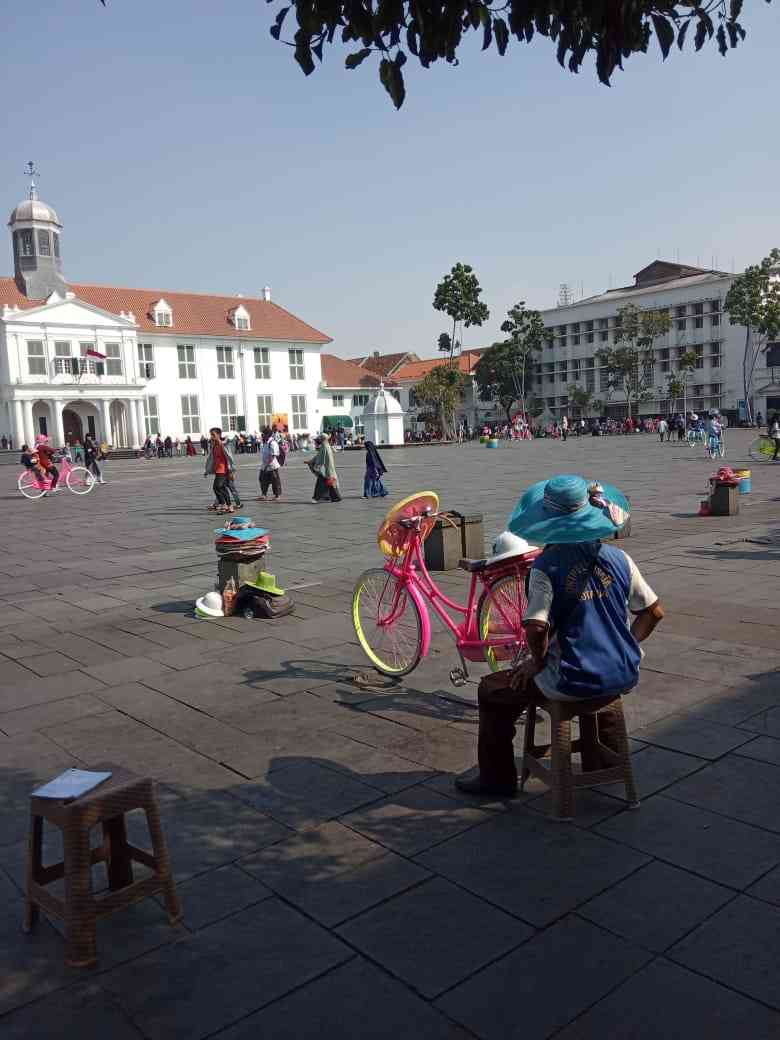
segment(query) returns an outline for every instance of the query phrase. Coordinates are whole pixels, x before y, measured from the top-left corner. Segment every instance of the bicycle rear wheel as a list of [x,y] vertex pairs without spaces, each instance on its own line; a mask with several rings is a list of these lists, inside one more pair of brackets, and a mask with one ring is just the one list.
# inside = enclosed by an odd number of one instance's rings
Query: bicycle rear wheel
[[527,645],[526,635],[522,623],[527,601],[524,573],[512,573],[499,579],[482,593],[478,609],[478,626],[481,639],[486,640],[512,637],[513,641],[504,645],[486,646],[484,652],[486,660],[492,671],[497,671],[511,663],[521,648]]
[[773,458],[775,450],[775,444],[774,439],[763,435],[755,439],[750,445],[749,452],[751,459],[758,462],[771,462]]
[[38,499],[45,494],[45,489],[39,486],[35,476],[31,472],[27,471],[20,475],[17,482],[18,489],[23,496],[29,499]]
[[418,664],[422,653],[422,621],[418,607],[399,578],[379,568],[372,568],[362,574],[355,585],[352,604],[353,626],[361,646],[375,668],[385,675],[398,677],[410,673]]
[[84,467],[74,467],[68,471],[65,480],[66,485],[71,492],[80,495],[88,494],[95,487],[96,479],[92,473]]

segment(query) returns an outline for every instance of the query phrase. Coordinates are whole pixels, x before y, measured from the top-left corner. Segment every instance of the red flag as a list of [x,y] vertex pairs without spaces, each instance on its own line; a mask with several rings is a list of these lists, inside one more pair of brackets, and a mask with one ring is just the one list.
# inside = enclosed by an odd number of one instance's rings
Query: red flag
[[85,355],[103,360],[106,360],[106,355],[101,353],[96,350],[90,348],[85,351]]

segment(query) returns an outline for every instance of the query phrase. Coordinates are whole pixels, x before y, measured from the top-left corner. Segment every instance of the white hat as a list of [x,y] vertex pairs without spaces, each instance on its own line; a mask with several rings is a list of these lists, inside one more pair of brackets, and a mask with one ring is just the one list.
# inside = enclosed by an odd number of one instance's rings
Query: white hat
[[533,550],[536,547],[530,545],[526,540],[508,531],[504,531],[498,537],[493,546],[493,555],[486,560],[488,566],[505,559],[525,554]]
[[204,618],[224,617],[223,602],[221,594],[216,591],[210,591],[195,601],[195,613],[197,617]]

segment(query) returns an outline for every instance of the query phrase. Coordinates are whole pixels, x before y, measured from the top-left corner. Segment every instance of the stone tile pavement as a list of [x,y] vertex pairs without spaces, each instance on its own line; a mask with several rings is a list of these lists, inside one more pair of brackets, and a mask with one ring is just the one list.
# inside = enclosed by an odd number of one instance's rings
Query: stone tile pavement
[[[350,680],[367,667],[348,619],[351,588],[361,569],[379,563],[374,533],[387,503],[361,499],[362,459],[356,453],[338,457],[345,499],[340,506],[312,506],[310,474],[293,455],[284,471],[285,501],[256,503],[255,459],[241,459],[239,484],[250,514],[273,531],[269,568],[295,593],[297,611],[280,622],[197,621],[191,605],[215,578],[209,491],[199,459],[108,463],[108,484],[83,501],[68,494],[29,503],[12,491],[13,467],[4,467],[0,601],[0,1024],[3,1037],[227,1038],[513,1038],[767,1038],[780,1035],[780,654],[774,605],[780,586],[779,478],[770,466],[753,467],[754,491],[735,518],[695,518],[712,466],[699,452],[640,436],[509,445],[488,453],[474,445],[387,451],[391,501],[421,488],[436,488],[445,506],[484,513],[488,538],[497,535],[522,488],[563,470],[608,479],[626,489],[634,505],[633,535],[625,544],[667,605],[667,619],[648,646],[641,687],[626,701],[642,808],[628,813],[615,787],[581,794],[574,825],[555,823],[541,784],[514,800],[471,801],[455,792],[452,777],[475,763],[475,685],[456,691],[447,683],[453,647],[439,630],[431,657],[394,689],[364,689]],[[82,973],[64,967],[61,925],[44,920],[31,937],[20,930],[29,790],[64,767],[110,760],[155,777],[186,919],[173,930],[154,899],[99,924],[99,968]],[[729,462],[744,462],[749,434],[730,433]],[[450,592],[463,588],[462,573],[441,577]],[[49,860],[61,854],[53,833],[44,847]],[[144,841],[139,820],[131,819],[134,841]]]

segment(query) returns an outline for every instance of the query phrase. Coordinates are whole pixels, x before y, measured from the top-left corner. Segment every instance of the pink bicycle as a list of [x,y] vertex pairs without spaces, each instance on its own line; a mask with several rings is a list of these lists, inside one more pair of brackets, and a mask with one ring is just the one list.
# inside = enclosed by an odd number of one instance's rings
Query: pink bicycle
[[[460,566],[471,575],[467,604],[456,602],[440,590],[426,568],[422,547],[437,518],[447,516],[438,512],[438,496],[430,491],[411,496],[392,509],[379,529],[378,542],[387,559],[383,568],[369,568],[357,579],[352,602],[353,625],[361,646],[377,671],[396,678],[410,673],[429,652],[431,639],[430,605],[454,638],[462,665],[449,673],[454,685],[462,685],[468,677],[467,661],[487,661],[493,671],[516,658],[526,645],[522,620],[526,602],[526,577],[539,549],[490,564],[487,560],[460,560]],[[455,622],[448,611],[464,615],[462,621]]]
[[[74,466],[65,455],[57,459],[59,470],[59,476],[58,487],[64,484],[72,493],[80,495],[88,494],[95,485],[96,479],[90,471],[82,466]],[[25,469],[18,478],[17,485],[18,489],[23,496],[29,499],[39,499],[52,490],[51,483],[51,478],[42,479],[36,471]]]

